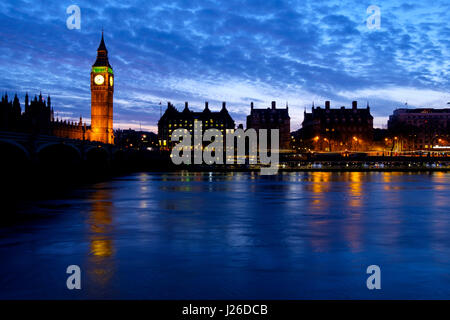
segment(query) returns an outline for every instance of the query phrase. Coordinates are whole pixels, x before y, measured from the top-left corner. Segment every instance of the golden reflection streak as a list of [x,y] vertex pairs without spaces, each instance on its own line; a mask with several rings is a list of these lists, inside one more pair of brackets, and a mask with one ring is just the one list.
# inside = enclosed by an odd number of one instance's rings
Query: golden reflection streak
[[362,192],[362,181],[363,173],[361,172],[350,172],[350,180],[349,189],[350,201],[349,206],[355,208],[359,208],[363,205],[361,204]]
[[393,177],[401,176],[405,176],[406,173],[400,172],[383,172],[383,181],[385,184],[383,188],[387,191],[394,190],[399,190],[400,188],[401,187],[391,185],[394,183]]
[[312,192],[317,193],[322,195],[324,192],[328,191],[329,187],[330,178],[332,173],[330,172],[312,172],[312,181],[313,183],[312,188]]
[[347,217],[346,218],[348,222],[345,223],[344,230],[345,237],[347,241],[350,248],[355,251],[359,251],[362,246],[361,240],[362,232],[361,224],[362,226],[361,218],[363,217],[361,212],[362,204],[362,183],[365,173],[359,172],[350,172],[344,177],[349,180],[348,189],[348,206],[351,210],[346,212]]
[[[444,210],[448,208],[448,184],[450,181],[450,174],[445,172],[433,172],[432,177],[432,185],[434,186],[432,196],[433,197],[432,206],[434,207],[432,211],[433,212],[432,219],[430,219],[433,232],[432,233],[433,238],[436,239],[434,247],[435,251],[440,252],[444,252],[445,248],[445,241],[442,241],[449,229],[450,224],[448,217],[448,210]],[[436,255],[435,260],[440,259],[440,257]]]
[[113,241],[111,237],[112,222],[112,205],[111,201],[107,201],[110,199],[110,191],[106,189],[99,189],[92,193],[90,199],[92,204],[89,213],[89,217],[88,221],[89,227],[90,250],[88,258],[88,268],[87,273],[92,279],[95,287],[106,287],[109,283],[114,274],[114,269],[113,258],[115,253]]
[[[326,215],[331,211],[328,207],[331,204],[327,198],[327,193],[331,186],[330,182],[332,176],[332,172],[310,172],[312,184],[306,184],[306,189],[313,193],[313,198],[311,202],[310,212],[315,214]],[[309,219],[309,225],[311,232],[318,236],[311,237],[310,241],[311,243],[311,247],[317,252],[326,251],[330,244],[330,237],[323,237],[322,232],[330,223],[329,219],[322,220],[318,219]]]

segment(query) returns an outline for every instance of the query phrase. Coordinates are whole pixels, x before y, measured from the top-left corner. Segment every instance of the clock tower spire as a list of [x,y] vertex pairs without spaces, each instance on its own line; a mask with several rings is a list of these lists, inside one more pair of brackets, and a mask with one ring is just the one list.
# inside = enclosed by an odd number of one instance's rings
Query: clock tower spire
[[108,59],[108,51],[105,44],[103,30],[100,44],[97,50],[97,58],[95,62],[92,66],[91,75],[91,135],[90,140],[104,143],[113,144],[114,142],[113,125],[113,104],[114,82],[114,73]]

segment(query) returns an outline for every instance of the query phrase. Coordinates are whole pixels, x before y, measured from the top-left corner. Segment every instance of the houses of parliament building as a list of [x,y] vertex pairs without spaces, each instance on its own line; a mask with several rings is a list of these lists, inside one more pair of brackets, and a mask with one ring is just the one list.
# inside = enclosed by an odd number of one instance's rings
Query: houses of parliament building
[[91,89],[91,125],[88,125],[81,119],[77,122],[55,119],[50,96],[45,99],[41,94],[30,100],[28,94],[25,95],[24,108],[23,112],[17,95],[10,101],[7,94],[3,95],[0,104],[0,131],[6,131],[21,132],[33,134],[50,135],[63,138],[95,141],[108,144],[114,144],[113,118],[114,73],[108,59],[108,53],[102,32],[101,42],[97,50],[97,58],[91,69],[90,85]]

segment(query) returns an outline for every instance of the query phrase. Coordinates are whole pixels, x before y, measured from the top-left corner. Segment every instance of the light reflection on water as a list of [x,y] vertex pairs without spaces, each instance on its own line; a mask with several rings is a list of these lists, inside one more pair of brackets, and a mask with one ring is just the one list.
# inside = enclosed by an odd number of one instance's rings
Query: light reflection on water
[[111,195],[111,190],[100,188],[89,196],[89,200],[91,207],[89,210],[89,218],[87,222],[89,226],[90,251],[87,257],[88,258],[86,271],[90,280],[100,290],[107,287],[113,276],[115,271],[114,258],[115,251],[113,239],[113,217]]
[[[0,229],[0,298],[159,298],[256,298],[276,299],[281,298],[448,298],[450,293],[450,226],[449,205],[450,175],[445,173],[422,174],[342,172],[283,173],[276,176],[260,176],[255,173],[184,173],[142,173],[120,178],[75,191],[64,198],[42,201],[23,208],[22,214],[47,213],[50,218]],[[65,268],[71,264],[80,265],[83,274],[81,291],[75,292],[65,289]],[[372,264],[379,264],[382,270],[382,291],[376,292],[367,290],[365,268]]]

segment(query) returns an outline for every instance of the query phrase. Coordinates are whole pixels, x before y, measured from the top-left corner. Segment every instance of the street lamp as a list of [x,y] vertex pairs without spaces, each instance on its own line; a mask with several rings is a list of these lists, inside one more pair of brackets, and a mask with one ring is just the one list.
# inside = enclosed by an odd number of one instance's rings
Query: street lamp
[[355,144],[355,149],[354,147],[355,151],[357,151],[358,145],[357,146],[358,142],[358,138],[355,136],[353,136],[353,140]]

